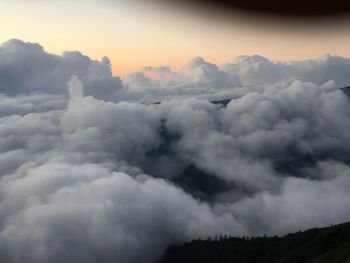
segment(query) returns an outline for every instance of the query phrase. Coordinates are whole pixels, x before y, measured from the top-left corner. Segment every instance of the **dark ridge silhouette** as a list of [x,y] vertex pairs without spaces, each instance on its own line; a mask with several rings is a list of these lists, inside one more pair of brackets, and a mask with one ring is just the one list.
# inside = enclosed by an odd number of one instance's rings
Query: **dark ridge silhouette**
[[281,237],[274,236],[270,237],[265,236],[261,237],[231,237],[223,236],[211,238],[204,240],[194,240],[185,244],[179,245],[174,245],[168,248],[161,262],[162,263],[237,263],[350,263],[350,222],[334,226],[310,229],[302,232],[301,231]]
[[209,101],[213,104],[220,105],[223,107],[225,107],[233,100],[231,99],[223,99],[221,100],[217,100]]
[[341,89],[348,97],[350,100],[350,86],[345,87],[341,88]]
[[[211,103],[216,105],[220,105],[224,107],[226,107],[229,103],[230,101],[231,103],[232,99],[224,99],[220,100],[214,100],[210,101]],[[156,105],[159,105],[163,102],[159,101],[157,101],[152,104]]]

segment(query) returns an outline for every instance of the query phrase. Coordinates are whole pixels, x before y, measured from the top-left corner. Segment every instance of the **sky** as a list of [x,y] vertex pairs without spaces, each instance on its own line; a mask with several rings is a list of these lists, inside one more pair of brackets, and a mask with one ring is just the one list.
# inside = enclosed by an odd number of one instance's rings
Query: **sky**
[[113,67],[113,73],[120,76],[124,76],[145,66],[170,66],[177,71],[185,62],[193,57],[201,56],[214,63],[220,64],[228,62],[240,55],[248,55],[259,54],[274,60],[296,60],[310,58],[328,54],[336,54],[350,57],[350,37],[346,30],[350,25],[350,19],[344,18],[319,21],[288,22],[281,20],[268,20],[244,14],[226,16],[209,12],[197,12],[189,7],[179,8],[164,6],[145,0],[124,1],[120,0],[113,1],[109,0],[30,0],[26,1],[16,0],[1,0],[0,5],[1,14],[0,19],[1,28],[0,35],[0,42],[4,42],[10,39],[20,39],[31,42],[40,43],[50,53],[60,54],[67,50],[78,50],[95,59],[99,59],[104,56],[110,57]]

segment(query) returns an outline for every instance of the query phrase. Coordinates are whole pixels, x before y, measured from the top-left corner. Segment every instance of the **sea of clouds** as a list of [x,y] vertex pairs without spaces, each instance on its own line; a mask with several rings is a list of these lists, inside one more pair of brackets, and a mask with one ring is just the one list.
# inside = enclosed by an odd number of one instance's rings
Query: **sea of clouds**
[[[78,52],[65,52],[61,56],[49,54],[39,45],[12,39],[0,46],[0,261],[4,263],[85,262],[152,263],[159,259],[169,244],[217,235],[247,235],[282,234],[307,228],[325,226],[350,220],[350,100],[340,88],[350,83],[350,58],[329,55],[310,60],[290,62],[273,62],[261,56],[242,56],[225,65],[215,65],[199,57],[191,60],[176,73],[168,67],[147,67],[122,79],[112,75],[110,62],[107,57],[98,62]],[[230,99],[229,104],[211,103],[223,99]]]

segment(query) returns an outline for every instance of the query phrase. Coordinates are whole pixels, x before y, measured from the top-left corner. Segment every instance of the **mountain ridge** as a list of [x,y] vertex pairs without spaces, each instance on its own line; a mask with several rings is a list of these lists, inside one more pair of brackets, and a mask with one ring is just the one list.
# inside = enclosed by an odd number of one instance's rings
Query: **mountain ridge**
[[204,240],[196,239],[181,245],[174,245],[170,246],[162,258],[161,263],[192,263],[196,262],[207,263],[226,263],[230,262],[241,263],[322,263],[350,263],[350,222],[337,225],[320,228],[314,228],[289,234],[279,237],[275,236],[251,237],[217,237]]

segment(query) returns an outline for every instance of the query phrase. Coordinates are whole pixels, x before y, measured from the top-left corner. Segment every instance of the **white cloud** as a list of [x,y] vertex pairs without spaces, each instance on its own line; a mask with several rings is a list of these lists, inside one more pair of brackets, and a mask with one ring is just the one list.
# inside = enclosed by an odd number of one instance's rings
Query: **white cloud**
[[122,89],[122,85],[121,80],[117,77],[113,77],[111,73],[111,66],[107,58],[103,58],[101,62],[92,60],[88,57],[83,55],[79,52],[64,52],[62,56],[52,55],[45,52],[41,46],[37,44],[27,43],[17,40],[11,40],[1,45],[0,50],[0,88],[1,92],[7,95],[16,95],[34,92],[53,93],[58,94],[67,93],[66,85],[72,75],[78,76],[84,84],[86,95],[91,95],[101,99],[115,100],[118,92]]
[[273,84],[280,81],[291,79],[295,79],[307,82],[312,82],[319,85],[331,80],[335,81],[336,84],[340,86],[345,86],[349,85],[350,79],[350,59],[333,55],[327,55],[313,59],[301,61],[279,62],[274,62],[260,56],[254,55],[256,56],[243,56],[239,57],[231,63],[221,66],[222,70],[232,77],[237,79],[244,85],[253,85]]
[[[0,142],[0,262],[7,262],[126,262],[154,262],[161,254],[168,244],[216,234],[279,234],[315,226],[323,226],[349,220],[350,153],[349,142],[350,117],[349,98],[337,87],[347,82],[348,58],[330,57],[301,62],[275,63],[261,57],[241,57],[232,64],[221,68],[200,58],[193,59],[178,72],[173,72],[167,67],[147,67],[125,80],[123,88],[119,78],[112,76],[109,60],[95,61],[77,52],[69,52],[59,56],[47,54],[39,45],[14,40],[0,46]],[[233,98],[226,107],[208,102],[208,99]],[[146,104],[141,102],[162,100],[161,104]],[[196,167],[196,172],[186,173],[187,167]],[[238,80],[248,86],[238,87]],[[216,181],[219,186],[213,190]]]

